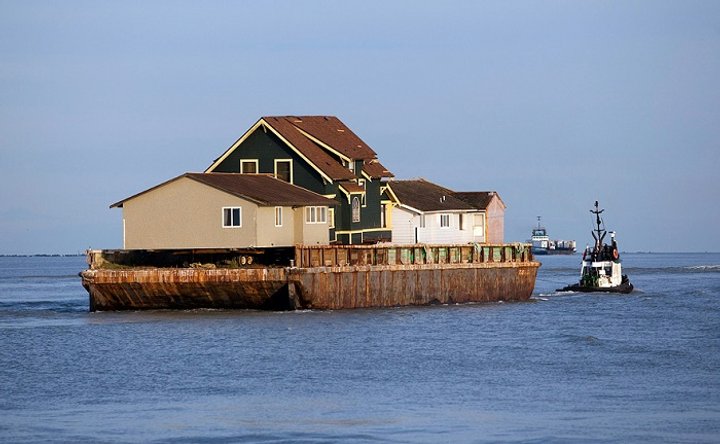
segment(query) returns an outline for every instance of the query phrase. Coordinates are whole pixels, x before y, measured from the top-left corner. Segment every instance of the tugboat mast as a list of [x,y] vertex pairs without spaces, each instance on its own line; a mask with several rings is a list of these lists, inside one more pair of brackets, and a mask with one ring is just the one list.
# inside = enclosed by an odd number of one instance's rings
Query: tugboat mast
[[590,232],[595,240],[595,251],[598,252],[602,247],[602,243],[606,234],[606,230],[604,228],[604,224],[600,216],[604,209],[599,209],[599,205],[598,201],[595,201],[595,210],[590,210],[590,212],[596,215],[596,222],[597,228]]

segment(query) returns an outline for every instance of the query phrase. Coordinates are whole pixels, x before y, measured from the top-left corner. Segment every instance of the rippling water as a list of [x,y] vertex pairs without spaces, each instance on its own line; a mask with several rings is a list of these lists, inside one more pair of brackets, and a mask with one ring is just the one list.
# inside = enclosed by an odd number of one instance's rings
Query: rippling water
[[0,258],[0,442],[261,442],[427,442],[720,442],[720,254],[625,254],[624,267],[638,291],[628,295],[559,293],[554,290],[577,280],[579,256],[543,258],[534,296],[531,302],[386,309],[273,313],[246,311],[164,311],[117,313],[88,313],[88,299],[76,273],[84,267],[84,258]]

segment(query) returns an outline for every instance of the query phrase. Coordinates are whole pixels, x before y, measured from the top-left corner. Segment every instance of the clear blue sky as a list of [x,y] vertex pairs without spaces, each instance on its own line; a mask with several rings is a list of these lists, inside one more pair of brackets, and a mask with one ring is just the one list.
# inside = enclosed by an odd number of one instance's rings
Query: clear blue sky
[[364,0],[356,2],[320,1],[152,2],[0,1],[0,253],[74,253],[89,248],[119,248],[122,244],[121,210],[107,208],[112,203],[186,171],[201,171],[262,115],[321,114],[338,116],[377,152],[382,162],[400,178],[423,177],[458,190],[497,190],[507,204],[506,241],[526,240],[537,215],[542,215],[552,237],[577,239],[582,246],[590,239],[592,201],[601,200],[609,228],[617,230],[621,248],[632,251],[720,251],[720,1],[501,1],[433,2]]

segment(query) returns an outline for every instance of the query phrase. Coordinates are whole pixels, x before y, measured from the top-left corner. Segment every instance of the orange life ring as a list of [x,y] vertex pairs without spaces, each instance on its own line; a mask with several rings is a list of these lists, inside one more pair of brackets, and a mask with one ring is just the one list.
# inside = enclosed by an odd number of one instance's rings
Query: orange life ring
[[614,259],[617,260],[619,257],[619,253],[617,249],[613,249],[613,253],[612,254]]

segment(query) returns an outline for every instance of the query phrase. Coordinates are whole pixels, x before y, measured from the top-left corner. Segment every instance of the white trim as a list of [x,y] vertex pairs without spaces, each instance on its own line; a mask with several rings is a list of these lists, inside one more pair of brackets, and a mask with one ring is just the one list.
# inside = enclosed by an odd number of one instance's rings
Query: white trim
[[372,229],[350,230],[340,231],[336,231],[337,234],[351,234],[366,233],[373,232],[388,231],[392,231],[392,229],[390,228],[372,228]]
[[311,161],[267,122],[263,119],[260,119],[245,133],[219,158],[209,167],[203,172],[211,172],[221,163],[260,126],[262,125],[264,129],[269,129],[282,141],[289,147],[300,157],[319,173],[320,175],[330,183],[334,183],[332,179]]
[[[351,222],[354,223],[361,223],[361,205],[360,198],[356,195],[352,197],[351,208]],[[357,198],[357,208],[355,208],[355,202]]]
[[293,163],[293,159],[274,159],[274,171],[273,176],[277,179],[278,179],[277,175],[277,168],[278,162],[288,162],[290,163],[289,170],[290,179],[288,183],[293,184],[294,184]]
[[327,214],[329,229],[334,229],[335,227],[335,209],[333,208],[328,208],[328,214]]
[[367,207],[367,181],[364,179],[358,179],[358,185],[363,187],[363,192],[361,196],[361,206],[363,207]]
[[216,160],[203,172],[211,172],[220,164],[243,142],[259,127],[263,124],[264,120],[260,119],[249,129],[234,143]]
[[283,208],[280,206],[276,206],[275,209],[275,227],[282,227],[283,225],[283,211],[282,213]]
[[305,224],[327,224],[327,219],[328,207],[324,206],[306,206],[305,209],[305,214],[304,216]]
[[361,172],[362,176],[363,176],[369,180],[370,181],[372,181],[372,177],[367,174],[363,169]]
[[[450,214],[448,213],[440,213],[439,216],[439,228],[444,229],[450,228],[451,226]],[[446,218],[447,222],[447,225],[443,225],[443,218]]]
[[[241,159],[240,162],[240,173],[245,174],[258,174],[259,172],[259,160],[257,159]],[[244,163],[245,164],[254,164],[255,166],[255,173],[244,173],[243,168]]]
[[[242,207],[237,206],[235,207],[222,207],[221,216],[221,226],[224,228],[242,228]],[[233,211],[231,211],[236,209],[239,210],[239,215],[238,225],[234,225],[233,222],[235,222],[233,219]],[[230,215],[230,225],[225,224],[225,210],[231,210]]]
[[395,202],[401,205],[402,205],[399,199],[396,195],[392,189],[391,181],[386,183],[388,184],[384,187],[381,186],[380,191],[381,196],[383,192],[388,191],[389,191],[391,196],[389,197]]
[[336,155],[342,159],[347,161],[351,160],[350,158],[336,150],[330,146],[303,130],[297,127],[295,127],[300,133],[322,147]]
[[338,190],[345,194],[347,198],[348,204],[350,204],[350,193],[342,187],[343,186],[338,185]]

